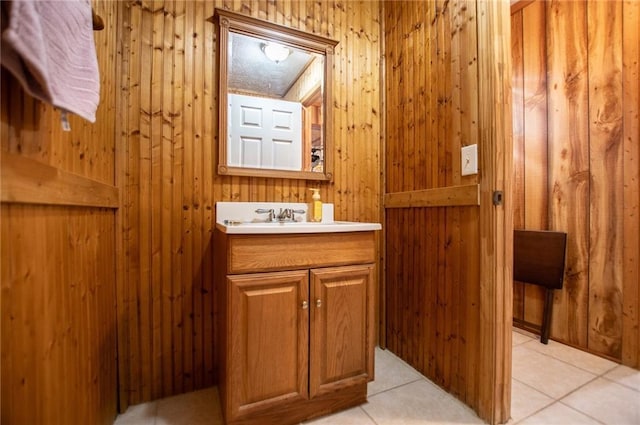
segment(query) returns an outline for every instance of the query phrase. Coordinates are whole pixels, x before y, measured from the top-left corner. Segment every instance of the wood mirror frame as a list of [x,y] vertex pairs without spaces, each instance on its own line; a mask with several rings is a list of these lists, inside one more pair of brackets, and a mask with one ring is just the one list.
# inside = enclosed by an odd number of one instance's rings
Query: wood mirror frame
[[[333,134],[333,109],[331,99],[333,81],[332,76],[334,47],[339,43],[334,40],[270,22],[221,9],[216,8],[213,16],[207,20],[217,25],[218,41],[219,103],[218,148],[219,154],[217,171],[221,175],[283,178],[328,181],[332,180],[333,174],[333,144],[331,139]],[[228,110],[226,106],[228,102],[228,45],[230,37],[230,32],[275,42],[312,53],[324,56],[323,97],[323,123],[324,167],[322,172],[251,168],[232,166],[228,165],[227,141],[228,135]]]

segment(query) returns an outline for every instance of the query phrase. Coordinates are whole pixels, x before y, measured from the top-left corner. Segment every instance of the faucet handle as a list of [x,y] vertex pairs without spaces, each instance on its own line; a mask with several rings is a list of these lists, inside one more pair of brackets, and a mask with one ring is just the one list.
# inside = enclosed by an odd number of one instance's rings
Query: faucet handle
[[305,210],[301,209],[296,209],[298,210],[292,209],[291,212],[291,218],[294,222],[295,220],[295,214],[305,214],[306,212]]
[[273,221],[275,216],[275,213],[273,209],[268,209],[260,208],[255,210],[255,213],[260,214],[269,214],[268,219],[269,222]]

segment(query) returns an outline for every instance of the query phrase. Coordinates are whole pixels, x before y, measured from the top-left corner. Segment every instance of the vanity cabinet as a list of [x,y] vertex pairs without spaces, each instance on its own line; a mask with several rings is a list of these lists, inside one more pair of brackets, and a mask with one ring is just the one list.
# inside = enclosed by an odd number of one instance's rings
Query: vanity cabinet
[[358,232],[338,234],[232,235],[216,232],[216,288],[218,292],[220,324],[219,357],[220,396],[225,421],[229,424],[291,424],[366,402],[367,381],[373,380],[375,267],[375,241],[373,232]]

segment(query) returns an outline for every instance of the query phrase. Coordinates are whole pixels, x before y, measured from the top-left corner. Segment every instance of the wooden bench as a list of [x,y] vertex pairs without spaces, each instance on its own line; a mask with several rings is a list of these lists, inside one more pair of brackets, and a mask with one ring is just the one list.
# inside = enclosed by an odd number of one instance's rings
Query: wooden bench
[[514,261],[513,274],[515,280],[525,283],[538,285],[545,288],[545,298],[542,324],[541,329],[541,342],[547,345],[549,336],[553,301],[553,289],[562,289],[564,278],[566,243],[567,233],[552,231],[514,230],[514,247],[513,251]]

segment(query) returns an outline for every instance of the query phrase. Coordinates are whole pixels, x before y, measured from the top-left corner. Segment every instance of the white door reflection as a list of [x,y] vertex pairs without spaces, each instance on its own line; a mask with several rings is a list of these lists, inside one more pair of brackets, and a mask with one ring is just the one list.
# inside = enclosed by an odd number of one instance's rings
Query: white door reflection
[[232,166],[301,171],[302,167],[302,105],[298,102],[294,102],[268,98],[234,94],[229,93],[228,97],[229,101],[228,126],[228,164]]

